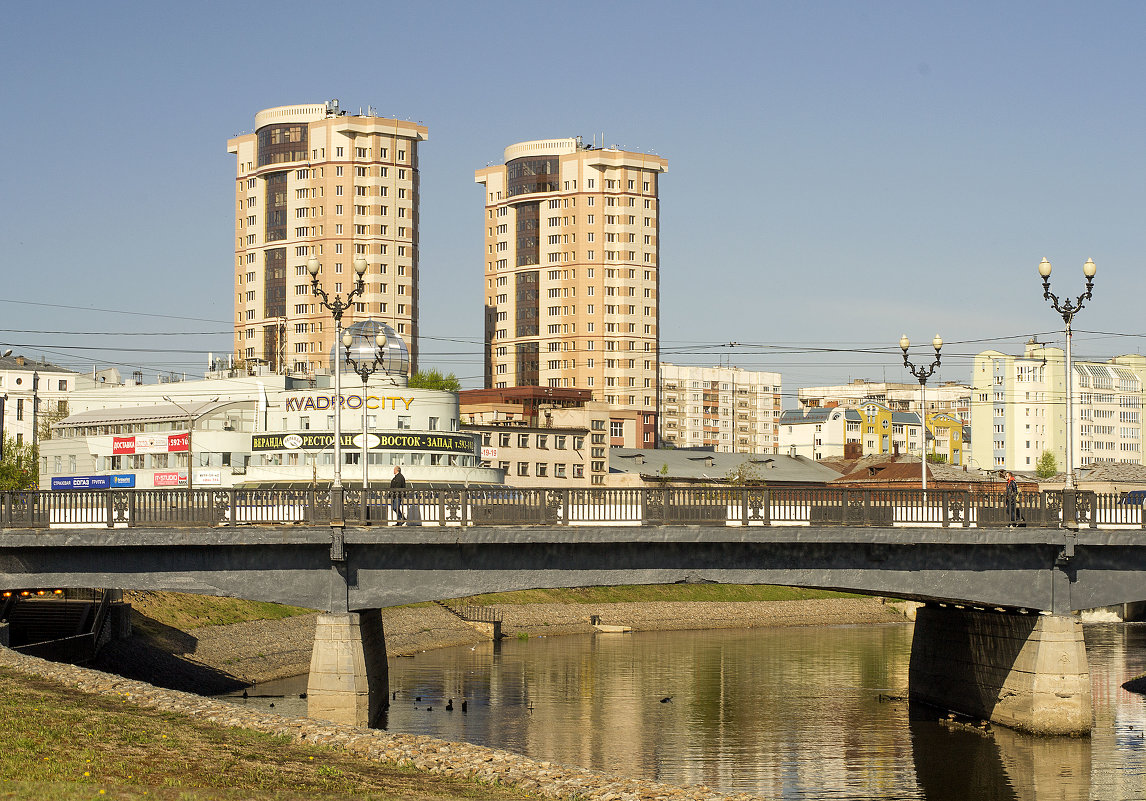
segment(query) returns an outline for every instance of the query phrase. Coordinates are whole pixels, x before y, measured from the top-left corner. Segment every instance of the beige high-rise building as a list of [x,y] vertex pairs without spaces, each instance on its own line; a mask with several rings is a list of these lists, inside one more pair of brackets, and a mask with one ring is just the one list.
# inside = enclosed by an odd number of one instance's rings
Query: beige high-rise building
[[647,411],[650,427],[656,410],[659,328],[659,176],[667,170],[667,160],[655,155],[585,145],[580,138],[527,141],[505,148],[504,163],[476,171],[475,181],[485,186],[485,386],[491,388],[530,386],[590,389],[595,399],[617,407]]
[[235,230],[235,355],[243,360],[269,364],[274,371],[310,374],[329,370],[328,354],[335,337],[333,319],[312,292],[306,265],[312,255],[320,261],[320,284],[332,298],[354,289],[354,260],[360,257],[367,261],[366,291],[343,316],[343,326],[368,317],[390,324],[407,341],[413,371],[417,363],[418,289],[418,143],[427,138],[427,128],[418,123],[341,111],[337,99],[324,104],[274,107],[256,113],[254,132],[228,139],[228,152],[237,155]]

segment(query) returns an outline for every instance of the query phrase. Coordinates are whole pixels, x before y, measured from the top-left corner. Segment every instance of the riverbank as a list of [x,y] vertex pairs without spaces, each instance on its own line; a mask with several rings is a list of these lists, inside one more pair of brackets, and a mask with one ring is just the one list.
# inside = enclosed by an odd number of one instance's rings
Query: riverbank
[[[227,692],[253,683],[307,673],[309,666],[316,614],[183,629],[159,625],[147,615],[154,600],[144,593],[128,593],[124,598],[133,605],[136,635],[107,645],[92,667],[167,688],[209,694]],[[864,624],[903,621],[902,607],[864,596],[784,601],[730,602],[533,603],[517,604],[493,604],[488,607],[501,618],[504,636],[552,636],[594,633],[589,616],[598,615],[602,623],[627,626],[636,631]],[[474,644],[488,639],[436,603],[382,610],[388,656],[396,657],[444,647]]]

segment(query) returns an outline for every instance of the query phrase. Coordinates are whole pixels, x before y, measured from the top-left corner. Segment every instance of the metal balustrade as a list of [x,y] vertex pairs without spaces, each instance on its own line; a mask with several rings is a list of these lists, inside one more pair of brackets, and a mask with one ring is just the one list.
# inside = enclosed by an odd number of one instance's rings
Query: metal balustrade
[[[391,525],[397,522],[393,504],[396,497],[406,525],[437,526],[659,526],[663,525],[757,526],[1000,527],[1016,524],[1031,527],[1057,527],[1063,524],[1064,496],[1062,491],[1020,493],[1015,521],[1001,493],[950,489],[771,488],[767,487],[519,488],[509,486],[453,489],[344,489],[340,492],[313,488],[261,490],[249,489],[83,490],[0,493],[0,528],[11,529],[224,526],[253,525]],[[1102,493],[1077,491],[1072,519],[1082,528],[1146,528],[1141,493]]]

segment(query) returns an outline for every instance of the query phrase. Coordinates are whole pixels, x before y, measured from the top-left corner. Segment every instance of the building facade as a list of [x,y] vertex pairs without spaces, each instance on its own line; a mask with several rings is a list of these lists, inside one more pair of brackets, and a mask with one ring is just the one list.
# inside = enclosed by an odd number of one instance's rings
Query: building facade
[[[918,383],[875,382],[864,379],[857,379],[848,384],[800,388],[797,393],[800,406],[806,408],[839,406],[847,408],[857,408],[867,401],[876,401],[895,411],[908,411],[921,413],[921,389]],[[965,426],[970,424],[971,386],[952,382],[943,382],[926,387],[925,396],[928,414],[943,413],[959,418]]]
[[476,171],[475,181],[485,187],[484,221],[485,387],[530,386],[589,389],[598,401],[655,415],[659,333],[659,179],[668,164],[661,156],[584,145],[578,138],[523,142],[505,148],[504,163]]
[[507,484],[515,486],[587,486],[603,485],[610,470],[610,447],[636,447],[636,412],[620,412],[606,404],[591,400],[591,393],[584,390],[519,387],[502,389],[467,390],[460,393],[462,430],[478,434],[481,442],[481,464],[503,470]]
[[698,367],[662,363],[660,370],[661,401],[660,414],[660,443],[677,447],[710,447],[719,452],[744,453],[776,453],[779,448],[779,428],[781,412],[781,374],[772,372],[750,371],[735,367]]
[[368,476],[372,487],[387,485],[397,465],[411,483],[502,483],[501,471],[479,466],[476,436],[461,431],[457,393],[408,388],[402,380],[378,380],[364,388],[354,373],[343,374],[341,399],[335,395],[329,375],[306,379],[276,374],[263,365],[250,369],[217,371],[203,380],[94,389],[71,394],[72,413],[55,425],[53,438],[41,444],[41,489],[100,488],[254,487],[328,484],[333,480],[335,411],[341,406],[342,481],[347,487],[360,486],[363,478],[362,437],[366,426]]
[[18,444],[31,443],[51,435],[50,426],[69,414],[71,393],[81,389],[90,389],[110,380],[113,385],[119,383],[119,374],[114,370],[88,374],[81,374],[47,362],[29,359],[22,355],[0,356],[0,431]]
[[236,156],[235,227],[235,354],[241,361],[266,364],[272,372],[311,375],[324,371],[324,355],[335,342],[334,322],[313,294],[306,264],[312,256],[320,261],[320,285],[332,296],[352,291],[355,283],[354,260],[366,260],[365,291],[344,317],[344,324],[370,316],[391,325],[410,345],[412,370],[417,370],[419,258],[418,200],[419,196],[418,144],[427,138],[427,129],[420,124],[366,114],[350,115],[335,100],[324,104],[275,107],[255,114],[255,132],[228,139],[228,151]]
[[[1031,340],[1019,357],[992,350],[979,353],[973,361],[972,457],[978,467],[1024,471],[1034,471],[1043,452],[1051,452],[1059,469],[1065,469],[1067,439],[1065,361],[1064,350]],[[1075,469],[1102,462],[1143,464],[1143,431],[1141,413],[1146,383],[1146,357],[1131,353],[1103,362],[1073,360],[1073,402],[1072,449]]]
[[[791,456],[801,456],[816,460],[845,458],[854,459],[869,456],[919,454],[923,442],[919,417],[911,412],[894,411],[885,404],[870,400],[855,408],[835,407],[807,407],[802,409],[785,411],[779,419],[779,441],[780,451]],[[949,434],[944,447],[950,447]]]

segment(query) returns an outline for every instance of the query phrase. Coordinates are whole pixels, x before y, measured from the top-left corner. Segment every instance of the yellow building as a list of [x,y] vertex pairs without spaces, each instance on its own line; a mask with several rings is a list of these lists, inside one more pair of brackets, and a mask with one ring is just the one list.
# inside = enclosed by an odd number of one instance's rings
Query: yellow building
[[857,407],[861,418],[860,425],[860,440],[864,456],[879,455],[900,455],[920,452],[922,438],[919,417],[914,413],[894,411],[883,403],[868,400]]
[[944,413],[932,413],[927,416],[928,442],[927,454],[941,456],[946,463],[955,466],[961,466],[963,462],[963,424],[957,417]]

